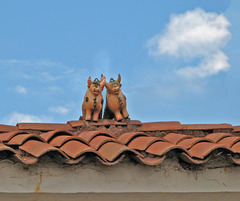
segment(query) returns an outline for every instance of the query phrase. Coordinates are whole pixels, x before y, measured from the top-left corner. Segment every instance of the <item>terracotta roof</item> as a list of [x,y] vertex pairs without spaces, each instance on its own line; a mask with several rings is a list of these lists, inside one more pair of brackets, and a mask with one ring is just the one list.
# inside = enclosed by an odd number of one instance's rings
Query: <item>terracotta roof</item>
[[233,126],[229,124],[203,124],[185,125],[178,122],[164,122],[142,123],[139,121],[117,122],[113,120],[101,120],[97,123],[86,123],[81,120],[79,121],[70,121],[65,124],[27,123],[20,123],[15,126],[0,125],[0,160],[8,159],[26,164],[33,164],[38,162],[43,156],[47,155],[56,160],[66,164],[75,164],[79,163],[86,158],[90,158],[94,161],[99,161],[105,165],[115,165],[125,158],[128,158],[133,161],[147,165],[154,165],[161,164],[171,154],[175,155],[183,162],[193,164],[202,164],[223,154],[231,163],[240,164],[240,139],[239,134],[240,130],[240,126]]

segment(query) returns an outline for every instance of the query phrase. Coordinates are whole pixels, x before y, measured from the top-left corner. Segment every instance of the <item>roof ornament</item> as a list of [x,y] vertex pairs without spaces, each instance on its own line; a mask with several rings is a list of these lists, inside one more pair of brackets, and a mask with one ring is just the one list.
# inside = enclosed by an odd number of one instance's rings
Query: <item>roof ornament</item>
[[125,119],[129,119],[129,115],[126,108],[126,98],[125,96],[120,89],[122,85],[121,82],[121,77],[119,73],[117,81],[112,78],[111,78],[109,83],[106,82],[106,78],[101,73],[101,81],[97,78],[94,79],[94,81],[91,81],[91,77],[88,78],[88,89],[85,95],[84,100],[82,106],[82,116],[79,118],[88,121],[92,121],[96,122],[100,119],[102,118],[102,114],[103,100],[102,93],[104,86],[105,86],[107,90],[106,95],[106,104],[104,112],[104,119],[114,119],[117,121],[121,121]]
[[102,91],[105,85],[106,79],[103,75],[102,73],[101,75],[101,80],[98,80],[98,78],[95,78],[94,81],[91,81],[91,76],[89,76],[88,81],[88,88],[86,93],[84,99],[82,106],[82,117],[79,118],[88,121],[92,121],[97,122],[99,118],[102,118],[102,110],[103,102]]
[[126,105],[126,98],[125,96],[120,89],[122,85],[121,82],[121,78],[120,74],[118,74],[118,78],[119,79],[115,80],[112,78],[111,78],[109,83],[105,83],[106,89],[107,87],[106,100],[106,104],[104,112],[104,119],[110,119],[114,118],[117,121],[121,121],[124,119],[128,119],[129,117],[129,113],[127,112]]

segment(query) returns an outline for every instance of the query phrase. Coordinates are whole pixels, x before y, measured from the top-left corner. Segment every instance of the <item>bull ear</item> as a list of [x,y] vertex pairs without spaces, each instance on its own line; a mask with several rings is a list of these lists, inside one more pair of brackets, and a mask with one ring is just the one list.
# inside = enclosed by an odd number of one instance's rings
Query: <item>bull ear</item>
[[117,82],[120,84],[121,81],[121,77],[119,73],[118,76]]
[[88,89],[91,85],[92,81],[91,80],[91,76],[89,76],[88,81]]

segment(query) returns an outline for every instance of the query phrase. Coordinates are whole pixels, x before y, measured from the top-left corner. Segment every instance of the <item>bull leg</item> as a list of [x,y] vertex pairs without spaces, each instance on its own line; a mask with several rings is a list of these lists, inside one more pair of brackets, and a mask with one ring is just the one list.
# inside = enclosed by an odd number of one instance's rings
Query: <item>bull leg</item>
[[104,113],[104,117],[102,118],[107,119],[113,119],[114,117],[114,115],[112,111],[110,111],[108,107],[105,107]]
[[91,119],[91,110],[86,110],[86,114],[85,119],[86,121],[90,121]]
[[114,113],[116,120],[117,121],[121,121],[123,119],[122,115],[119,110]]
[[129,117],[129,112],[128,114],[127,110],[125,106],[122,110],[123,117],[125,118],[125,119]]
[[93,121],[96,122],[98,121],[99,117],[100,110],[96,110],[95,112],[94,110],[93,117]]
[[82,107],[82,116],[80,116],[79,120],[85,119],[86,113],[86,111],[84,107]]
[[102,108],[99,114],[99,117],[97,118],[102,119]]

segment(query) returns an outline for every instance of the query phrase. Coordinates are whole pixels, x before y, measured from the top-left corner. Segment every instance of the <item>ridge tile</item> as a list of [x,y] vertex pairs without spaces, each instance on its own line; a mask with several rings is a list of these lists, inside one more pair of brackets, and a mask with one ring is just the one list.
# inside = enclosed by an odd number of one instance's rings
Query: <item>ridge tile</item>
[[182,124],[181,126],[180,122],[176,121],[171,121],[173,122],[154,122],[142,123],[142,126],[139,127],[139,130],[142,131],[156,131],[173,130],[181,130],[182,128]]
[[46,123],[18,123],[17,126],[20,130],[32,130],[45,131],[49,131],[58,129],[69,130],[73,130],[73,128],[68,124],[62,124]]
[[208,130],[223,129],[231,129],[233,128],[231,124],[228,124],[225,123],[221,124],[183,124],[182,127],[183,130]]

